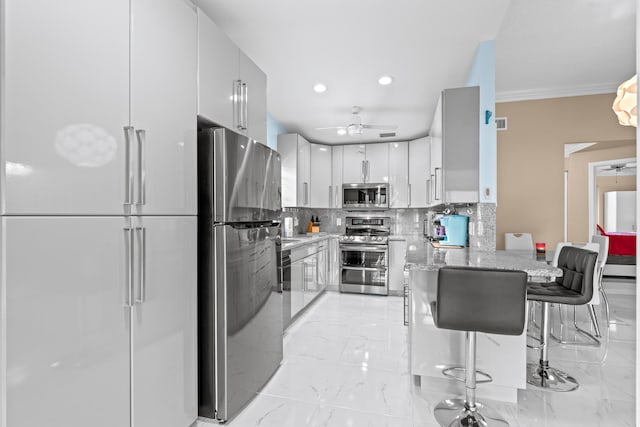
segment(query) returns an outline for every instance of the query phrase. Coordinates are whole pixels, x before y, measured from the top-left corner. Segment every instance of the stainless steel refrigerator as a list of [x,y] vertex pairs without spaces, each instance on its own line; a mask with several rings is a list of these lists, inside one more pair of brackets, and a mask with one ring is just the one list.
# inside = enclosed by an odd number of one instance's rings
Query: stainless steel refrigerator
[[198,266],[199,416],[224,421],[233,418],[255,395],[266,383],[278,368],[282,359],[283,315],[282,291],[278,279],[277,264],[281,210],[280,155],[262,144],[224,128],[212,128],[199,131],[198,144]]

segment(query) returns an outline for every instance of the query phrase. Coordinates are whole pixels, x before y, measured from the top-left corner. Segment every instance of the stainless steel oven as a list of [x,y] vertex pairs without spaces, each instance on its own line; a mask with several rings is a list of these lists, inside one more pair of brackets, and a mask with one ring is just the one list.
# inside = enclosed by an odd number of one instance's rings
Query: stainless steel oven
[[340,281],[339,288],[341,292],[347,292],[382,295],[388,295],[388,252],[389,218],[383,217],[346,217],[345,233],[340,240]]

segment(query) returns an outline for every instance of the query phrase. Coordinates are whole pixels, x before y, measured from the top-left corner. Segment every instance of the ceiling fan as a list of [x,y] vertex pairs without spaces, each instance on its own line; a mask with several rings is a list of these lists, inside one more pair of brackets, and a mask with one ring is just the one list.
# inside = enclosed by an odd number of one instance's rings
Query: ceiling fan
[[397,129],[398,125],[379,125],[363,124],[360,115],[361,107],[357,106],[353,106],[351,120],[349,124],[345,126],[325,127],[315,129],[320,130],[337,129],[338,135],[358,136],[363,134],[365,130],[387,130],[392,131]]

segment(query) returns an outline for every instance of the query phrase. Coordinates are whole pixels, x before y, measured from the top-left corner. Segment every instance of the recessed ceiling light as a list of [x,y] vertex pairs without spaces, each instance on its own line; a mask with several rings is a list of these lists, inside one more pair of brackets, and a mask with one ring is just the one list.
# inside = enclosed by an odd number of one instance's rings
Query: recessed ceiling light
[[313,90],[318,93],[322,93],[326,91],[327,90],[327,86],[325,84],[321,83],[318,83],[313,86]]
[[379,78],[378,83],[381,85],[389,85],[391,82],[392,84],[393,78],[390,76],[386,76],[386,75]]
[[346,129],[342,128],[341,128],[337,130],[337,134],[340,135],[346,135],[347,131]]

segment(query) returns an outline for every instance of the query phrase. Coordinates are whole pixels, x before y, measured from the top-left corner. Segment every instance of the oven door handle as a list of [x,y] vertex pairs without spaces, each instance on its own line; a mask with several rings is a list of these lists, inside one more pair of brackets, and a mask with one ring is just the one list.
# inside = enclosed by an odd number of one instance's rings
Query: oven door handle
[[340,267],[345,270],[349,270],[366,271],[387,271],[387,267],[381,267],[377,268],[373,267],[360,267],[344,266],[344,265]]
[[386,246],[382,247],[374,245],[369,245],[367,246],[363,245],[341,244],[340,247],[341,250],[356,251],[362,251],[373,252],[386,253],[388,249]]

